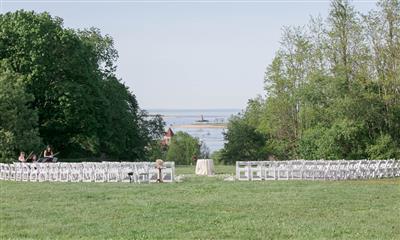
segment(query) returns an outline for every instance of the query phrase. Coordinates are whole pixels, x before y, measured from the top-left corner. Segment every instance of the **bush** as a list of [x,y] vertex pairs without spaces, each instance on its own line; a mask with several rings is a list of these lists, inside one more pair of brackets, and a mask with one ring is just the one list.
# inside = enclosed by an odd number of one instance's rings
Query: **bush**
[[368,146],[367,149],[369,159],[388,159],[395,158],[399,159],[400,157],[400,148],[399,144],[394,141],[390,135],[386,134],[387,135],[382,135],[376,140],[374,144]]
[[223,149],[215,151],[211,154],[211,159],[213,159],[213,160],[216,165],[223,164],[224,164],[223,158],[222,153],[223,155]]
[[224,137],[227,142],[224,146],[222,154],[222,160],[226,163],[234,163],[235,161],[262,160],[267,158],[266,148],[265,145],[266,141],[266,137],[261,133],[257,131],[255,127],[251,126],[245,122],[242,118],[238,117],[233,117],[230,121],[228,125],[228,130]]
[[174,161],[178,165],[188,165],[193,163],[193,157],[200,156],[200,144],[198,139],[193,137],[187,133],[179,131],[172,138],[168,150],[166,157],[167,161]]

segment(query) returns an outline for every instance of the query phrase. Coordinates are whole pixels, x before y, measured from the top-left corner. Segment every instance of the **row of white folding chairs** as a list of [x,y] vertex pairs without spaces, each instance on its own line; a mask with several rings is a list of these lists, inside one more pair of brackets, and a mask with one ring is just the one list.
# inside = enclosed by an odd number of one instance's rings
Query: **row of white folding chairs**
[[400,161],[396,160],[291,160],[289,161],[240,161],[236,162],[236,176],[238,180],[286,180],[293,179],[316,180],[320,179],[324,180],[359,179],[394,177],[400,176]]
[[265,178],[268,179],[338,179],[358,179],[365,178],[388,177],[394,177],[399,171],[394,167],[392,166],[399,163],[393,160],[373,161],[362,160],[356,161],[351,160],[349,161],[337,160],[339,161],[300,161],[280,162],[276,164],[270,164],[265,166]]
[[[84,162],[80,163],[26,163],[0,164],[0,179],[6,180],[25,181],[49,181],[72,182],[135,182],[139,183],[146,182],[156,182],[158,178],[158,171],[155,167],[155,164],[151,162],[103,162],[99,163],[91,162]],[[161,179],[165,182],[174,182],[175,166],[174,162],[165,162],[164,167],[162,170]]]

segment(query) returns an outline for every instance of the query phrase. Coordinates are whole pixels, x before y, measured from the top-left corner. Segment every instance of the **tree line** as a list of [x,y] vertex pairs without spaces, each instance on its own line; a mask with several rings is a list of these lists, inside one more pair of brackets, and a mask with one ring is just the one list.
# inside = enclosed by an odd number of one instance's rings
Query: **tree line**
[[102,35],[98,29],[93,28],[82,30],[76,30],[64,27],[62,19],[45,13],[22,11],[0,14],[0,161],[9,161],[16,158],[18,150],[39,152],[49,143],[63,157],[73,158],[88,157],[101,157],[124,160],[144,160],[150,157],[154,148],[160,147],[154,143],[163,136],[165,125],[160,116],[151,117],[139,107],[135,96],[115,73],[118,54],[113,45],[113,39],[107,35]]
[[365,14],[358,13],[347,0],[333,0],[331,4],[329,15],[326,19],[313,16],[307,26],[290,26],[284,28],[280,45],[271,64],[266,69],[264,85],[265,95],[249,100],[247,107],[241,114],[232,118],[225,136],[227,143],[219,155],[226,162],[239,160],[280,159],[375,159],[400,158],[400,4],[398,0],[385,0],[377,2],[377,8]]

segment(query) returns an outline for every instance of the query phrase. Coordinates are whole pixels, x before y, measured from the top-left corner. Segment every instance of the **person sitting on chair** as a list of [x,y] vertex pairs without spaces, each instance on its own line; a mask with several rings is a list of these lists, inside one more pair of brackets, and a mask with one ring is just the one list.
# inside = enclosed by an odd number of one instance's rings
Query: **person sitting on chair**
[[55,158],[52,150],[50,146],[46,146],[48,147],[44,150],[43,154],[44,158],[42,162],[54,162],[58,159],[56,158]]
[[25,152],[21,151],[18,159],[20,162],[26,162],[25,156]]
[[36,154],[32,154],[27,160],[29,162],[36,162],[37,161],[37,157]]

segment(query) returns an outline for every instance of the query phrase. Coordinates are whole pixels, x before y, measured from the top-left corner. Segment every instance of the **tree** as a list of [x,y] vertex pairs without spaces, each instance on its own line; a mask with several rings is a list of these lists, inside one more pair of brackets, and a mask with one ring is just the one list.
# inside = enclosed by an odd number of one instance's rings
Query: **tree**
[[47,13],[38,14],[33,12],[19,11],[0,15],[0,59],[7,61],[11,70],[17,74],[24,76],[24,90],[28,96],[33,96],[28,103],[28,108],[37,112],[38,118],[38,129],[43,142],[51,145],[60,152],[60,157],[81,157],[106,155],[109,159],[142,160],[148,158],[147,148],[157,134],[153,130],[163,128],[159,121],[153,120],[140,110],[135,96],[131,91],[115,74],[116,67],[115,62],[118,56],[111,37],[106,35],[102,35],[98,29],[93,29],[77,31],[65,28],[61,18],[51,16]]
[[5,61],[0,60],[0,65],[0,144],[0,160],[9,161],[15,159],[19,151],[24,151],[28,152],[37,150],[41,142],[37,126],[37,111],[33,109],[29,108],[29,104],[33,99],[33,95],[25,93],[25,84],[26,80],[24,76],[18,74],[9,69]]
[[101,78],[98,69],[97,58],[92,57],[97,54],[88,45],[83,42],[75,31],[63,28],[62,19],[52,17],[47,13],[37,14],[33,12],[19,11],[1,15],[0,20],[1,35],[0,40],[2,48],[0,52],[0,57],[7,60],[15,72],[26,76],[26,92],[35,96],[30,105],[38,111],[40,135],[43,139],[44,143],[53,145],[56,149],[61,151],[61,156],[91,155],[98,152],[98,138],[96,131],[99,127],[96,116],[101,109],[98,102],[101,98],[99,88]]
[[152,161],[154,161],[158,159],[166,159],[168,150],[168,147],[162,144],[162,140],[153,140],[147,147],[147,152],[148,150],[147,156],[148,156],[147,160]]
[[216,164],[222,164],[224,163],[223,158],[223,150],[225,149],[222,149],[215,151],[211,154],[210,158],[211,156],[211,160],[212,158],[214,162]]
[[367,147],[367,151],[369,156],[369,159],[390,159],[398,157],[400,154],[400,144],[394,141],[390,135],[386,134],[381,136],[372,144]]
[[364,26],[366,30],[365,34],[371,49],[371,59],[369,64],[372,68],[369,76],[373,77],[377,101],[383,104],[381,114],[382,118],[378,125],[379,131],[378,138],[381,132],[388,132],[396,139],[400,139],[400,134],[398,130],[400,126],[398,119],[400,118],[400,101],[398,96],[400,93],[400,8],[400,2],[397,0],[386,0],[378,3],[378,10],[370,11],[364,18]]
[[200,156],[200,144],[198,139],[191,136],[187,133],[179,131],[172,137],[168,150],[166,158],[169,161],[175,161],[176,164],[181,165],[189,165],[193,163],[193,156]]
[[207,145],[203,142],[201,142],[200,145],[200,154],[198,156],[199,158],[204,159],[208,159],[210,156],[210,150]]
[[353,122],[346,119],[338,120],[329,128],[317,125],[316,127],[310,128],[305,132],[303,137],[300,142],[299,147],[299,151],[303,159],[359,159],[366,158],[363,143],[360,139],[363,139],[362,134],[363,127],[361,123]]
[[144,159],[152,161],[156,159],[166,159],[167,147],[161,144],[161,140],[164,135],[165,123],[161,116],[162,115],[158,115],[150,116],[146,111],[142,110],[140,113],[139,122],[139,127],[141,134],[143,140],[146,145],[144,146],[145,152],[145,157]]
[[[347,0],[333,0],[328,18],[312,18],[309,25],[304,27],[284,27],[281,44],[272,62],[267,68],[265,76],[265,98],[250,101],[242,117],[232,119],[231,123],[240,122],[244,131],[252,131],[249,126],[253,127],[268,140],[260,149],[268,149],[269,153],[280,159],[309,158],[337,159],[388,158],[400,158],[400,153],[396,150],[400,141],[400,20],[400,4],[398,0],[384,0],[377,3],[378,10],[361,16]],[[232,156],[242,154],[237,150],[244,148],[240,144],[228,146],[229,141],[223,151],[237,151]]]
[[257,131],[255,127],[248,125],[240,116],[236,116],[229,120],[228,129],[224,136],[226,142],[222,154],[222,160],[226,163],[233,163],[236,161],[261,160],[264,160],[268,157],[265,150],[266,137],[264,135]]

